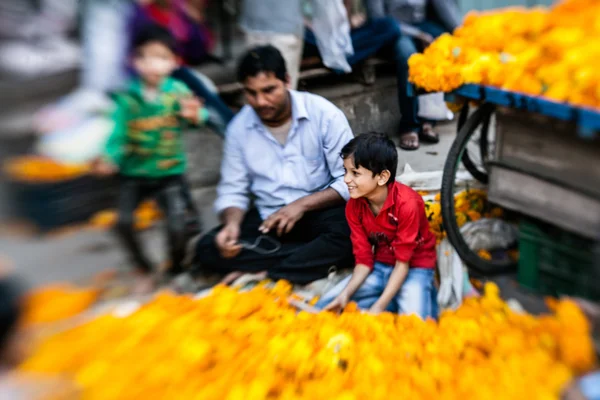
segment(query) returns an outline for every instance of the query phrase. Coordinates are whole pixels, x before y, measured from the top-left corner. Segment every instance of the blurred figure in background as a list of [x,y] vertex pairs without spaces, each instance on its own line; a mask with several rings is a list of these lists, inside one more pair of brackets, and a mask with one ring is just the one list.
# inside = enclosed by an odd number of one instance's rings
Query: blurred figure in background
[[59,72],[74,68],[80,64],[80,52],[76,42],[69,37],[76,27],[77,0],[1,0],[0,5],[0,78],[20,79],[34,78]]
[[420,142],[437,143],[439,139],[438,135],[433,130],[432,122],[422,120],[418,115],[419,105],[417,96],[408,94],[408,60],[410,56],[428,45],[437,37],[443,33],[453,31],[461,22],[460,12],[456,0],[366,0],[367,9],[370,19],[392,17],[399,25],[402,34],[396,42],[394,52],[397,65],[397,74],[399,87],[398,95],[401,117],[400,135],[401,135],[400,147],[405,150],[415,150],[419,148]]
[[108,140],[103,156],[96,164],[96,172],[102,175],[119,174],[120,186],[118,205],[119,214],[117,227],[122,241],[129,253],[138,278],[137,292],[146,293],[155,288],[152,263],[143,253],[141,245],[134,231],[134,211],[141,201],[147,198],[156,198],[166,217],[171,266],[168,273],[175,274],[183,271],[181,264],[183,260],[185,241],[185,220],[186,206],[184,196],[183,177],[186,167],[182,128],[188,123],[197,125],[206,121],[208,114],[184,83],[169,77],[177,67],[177,42],[166,28],[156,25],[149,25],[136,32],[133,48],[133,66],[138,76],[130,81],[126,90],[116,96],[117,108],[113,116],[115,127]]
[[[46,134],[38,145],[39,152],[64,161],[85,162],[96,155],[111,128],[110,122],[106,116],[114,106],[108,93],[121,89],[132,71],[129,67],[127,57],[135,31],[150,23],[156,23],[169,29],[177,39],[178,49],[185,64],[194,65],[201,63],[212,48],[213,42],[212,36],[205,23],[203,9],[206,0],[86,0],[83,5],[82,41],[83,45],[83,67],[80,87],[68,96],[42,110],[36,117],[36,131]],[[208,124],[222,137],[226,126],[233,116],[233,112],[225,105],[216,93],[216,89],[210,80],[192,69],[183,66],[175,72],[175,76],[186,83],[197,96],[203,99],[209,112]]]
[[246,35],[247,48],[253,48],[260,45],[272,45],[280,51],[285,61],[290,78],[290,89],[296,89],[298,80],[303,47],[303,29],[304,21],[301,0],[244,0],[241,16],[241,25]]

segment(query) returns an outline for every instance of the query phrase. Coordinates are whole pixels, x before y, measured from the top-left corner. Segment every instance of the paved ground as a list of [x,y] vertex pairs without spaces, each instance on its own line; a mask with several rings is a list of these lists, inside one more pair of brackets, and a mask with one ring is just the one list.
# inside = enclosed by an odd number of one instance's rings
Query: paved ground
[[[3,232],[0,236],[0,255],[10,259],[21,276],[31,285],[37,285],[56,280],[81,280],[107,268],[126,268],[124,255],[112,233],[79,229],[58,236],[36,237],[17,235],[10,232]],[[433,171],[442,169],[445,157],[454,135],[454,124],[447,124],[440,127],[441,140],[439,144],[424,146],[419,150],[414,152],[399,151],[400,169],[407,162],[416,171]],[[205,227],[210,228],[218,223],[212,209],[215,193],[214,187],[195,190],[194,195],[201,209]],[[158,264],[164,256],[165,241],[159,226],[143,233],[143,241],[149,253]]]

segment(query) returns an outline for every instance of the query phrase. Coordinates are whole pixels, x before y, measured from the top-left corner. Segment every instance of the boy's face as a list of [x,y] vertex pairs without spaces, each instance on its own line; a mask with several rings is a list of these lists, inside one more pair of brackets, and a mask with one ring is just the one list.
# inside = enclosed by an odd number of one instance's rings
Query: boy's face
[[288,84],[279,79],[272,73],[264,73],[262,72],[253,77],[249,77],[243,82],[245,95],[247,102],[255,111],[261,120],[267,123],[272,122],[278,122],[285,113],[289,105]]
[[361,166],[357,168],[354,162],[354,158],[351,156],[344,159],[344,167],[345,171],[344,180],[349,189],[350,197],[354,199],[364,197],[368,197],[378,188],[386,185],[387,179],[380,174],[374,175],[373,172]]
[[157,42],[151,42],[142,46],[137,49],[133,60],[133,64],[136,71],[144,82],[151,86],[158,86],[162,80],[171,74],[177,67],[177,62],[175,54],[168,47],[161,43]]

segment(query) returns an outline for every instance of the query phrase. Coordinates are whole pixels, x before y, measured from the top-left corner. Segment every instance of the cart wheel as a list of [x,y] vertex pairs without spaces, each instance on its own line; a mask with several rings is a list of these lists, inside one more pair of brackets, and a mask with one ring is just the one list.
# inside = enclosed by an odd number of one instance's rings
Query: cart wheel
[[[489,182],[489,177],[487,171],[488,147],[488,134],[492,113],[490,113],[482,120],[481,124],[477,124],[469,136],[469,140],[479,125],[481,125],[481,129],[479,133],[479,144],[478,149],[483,171],[471,157],[466,144],[461,159],[462,163],[470,174],[481,183],[486,184]],[[458,121],[457,132],[460,132],[468,119],[469,107],[467,102],[462,109]]]
[[467,145],[478,126],[489,120],[495,108],[493,104],[483,103],[462,126],[459,131],[456,138],[451,147],[446,161],[443,173],[441,192],[441,206],[443,225],[449,240],[463,261],[470,267],[483,274],[489,274],[505,272],[514,269],[516,264],[509,260],[504,260],[500,261],[496,260],[487,261],[479,257],[478,254],[470,249],[463,237],[456,221],[454,198],[455,178],[459,163],[464,155]]

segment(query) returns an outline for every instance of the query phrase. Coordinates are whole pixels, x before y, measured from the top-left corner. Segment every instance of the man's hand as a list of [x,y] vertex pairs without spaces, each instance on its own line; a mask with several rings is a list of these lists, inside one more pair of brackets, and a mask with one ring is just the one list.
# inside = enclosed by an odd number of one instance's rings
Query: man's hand
[[373,304],[369,310],[369,313],[372,314],[376,315],[381,313],[385,311],[386,307],[383,307],[380,303],[376,302],[377,303]]
[[239,225],[235,224],[227,224],[220,231],[215,238],[215,242],[218,249],[223,258],[232,258],[237,256],[242,250],[242,246],[238,242],[240,231]]
[[417,38],[422,41],[425,46],[427,46],[433,42],[435,38],[431,35],[427,33],[421,31],[417,37]]
[[179,99],[180,109],[179,116],[195,124],[199,123],[199,112],[203,105],[202,101],[197,98],[198,97],[190,96]]
[[322,309],[325,311],[329,311],[337,313],[341,313],[349,302],[349,296],[344,292],[343,292],[339,295],[331,302]]
[[265,234],[276,228],[278,236],[281,236],[290,232],[298,221],[304,216],[305,210],[303,206],[297,202],[294,202],[282,208],[268,217],[258,229],[264,234]]
[[98,158],[92,162],[91,169],[93,174],[102,177],[113,175],[118,172],[118,168],[114,164],[107,161],[102,158]]

